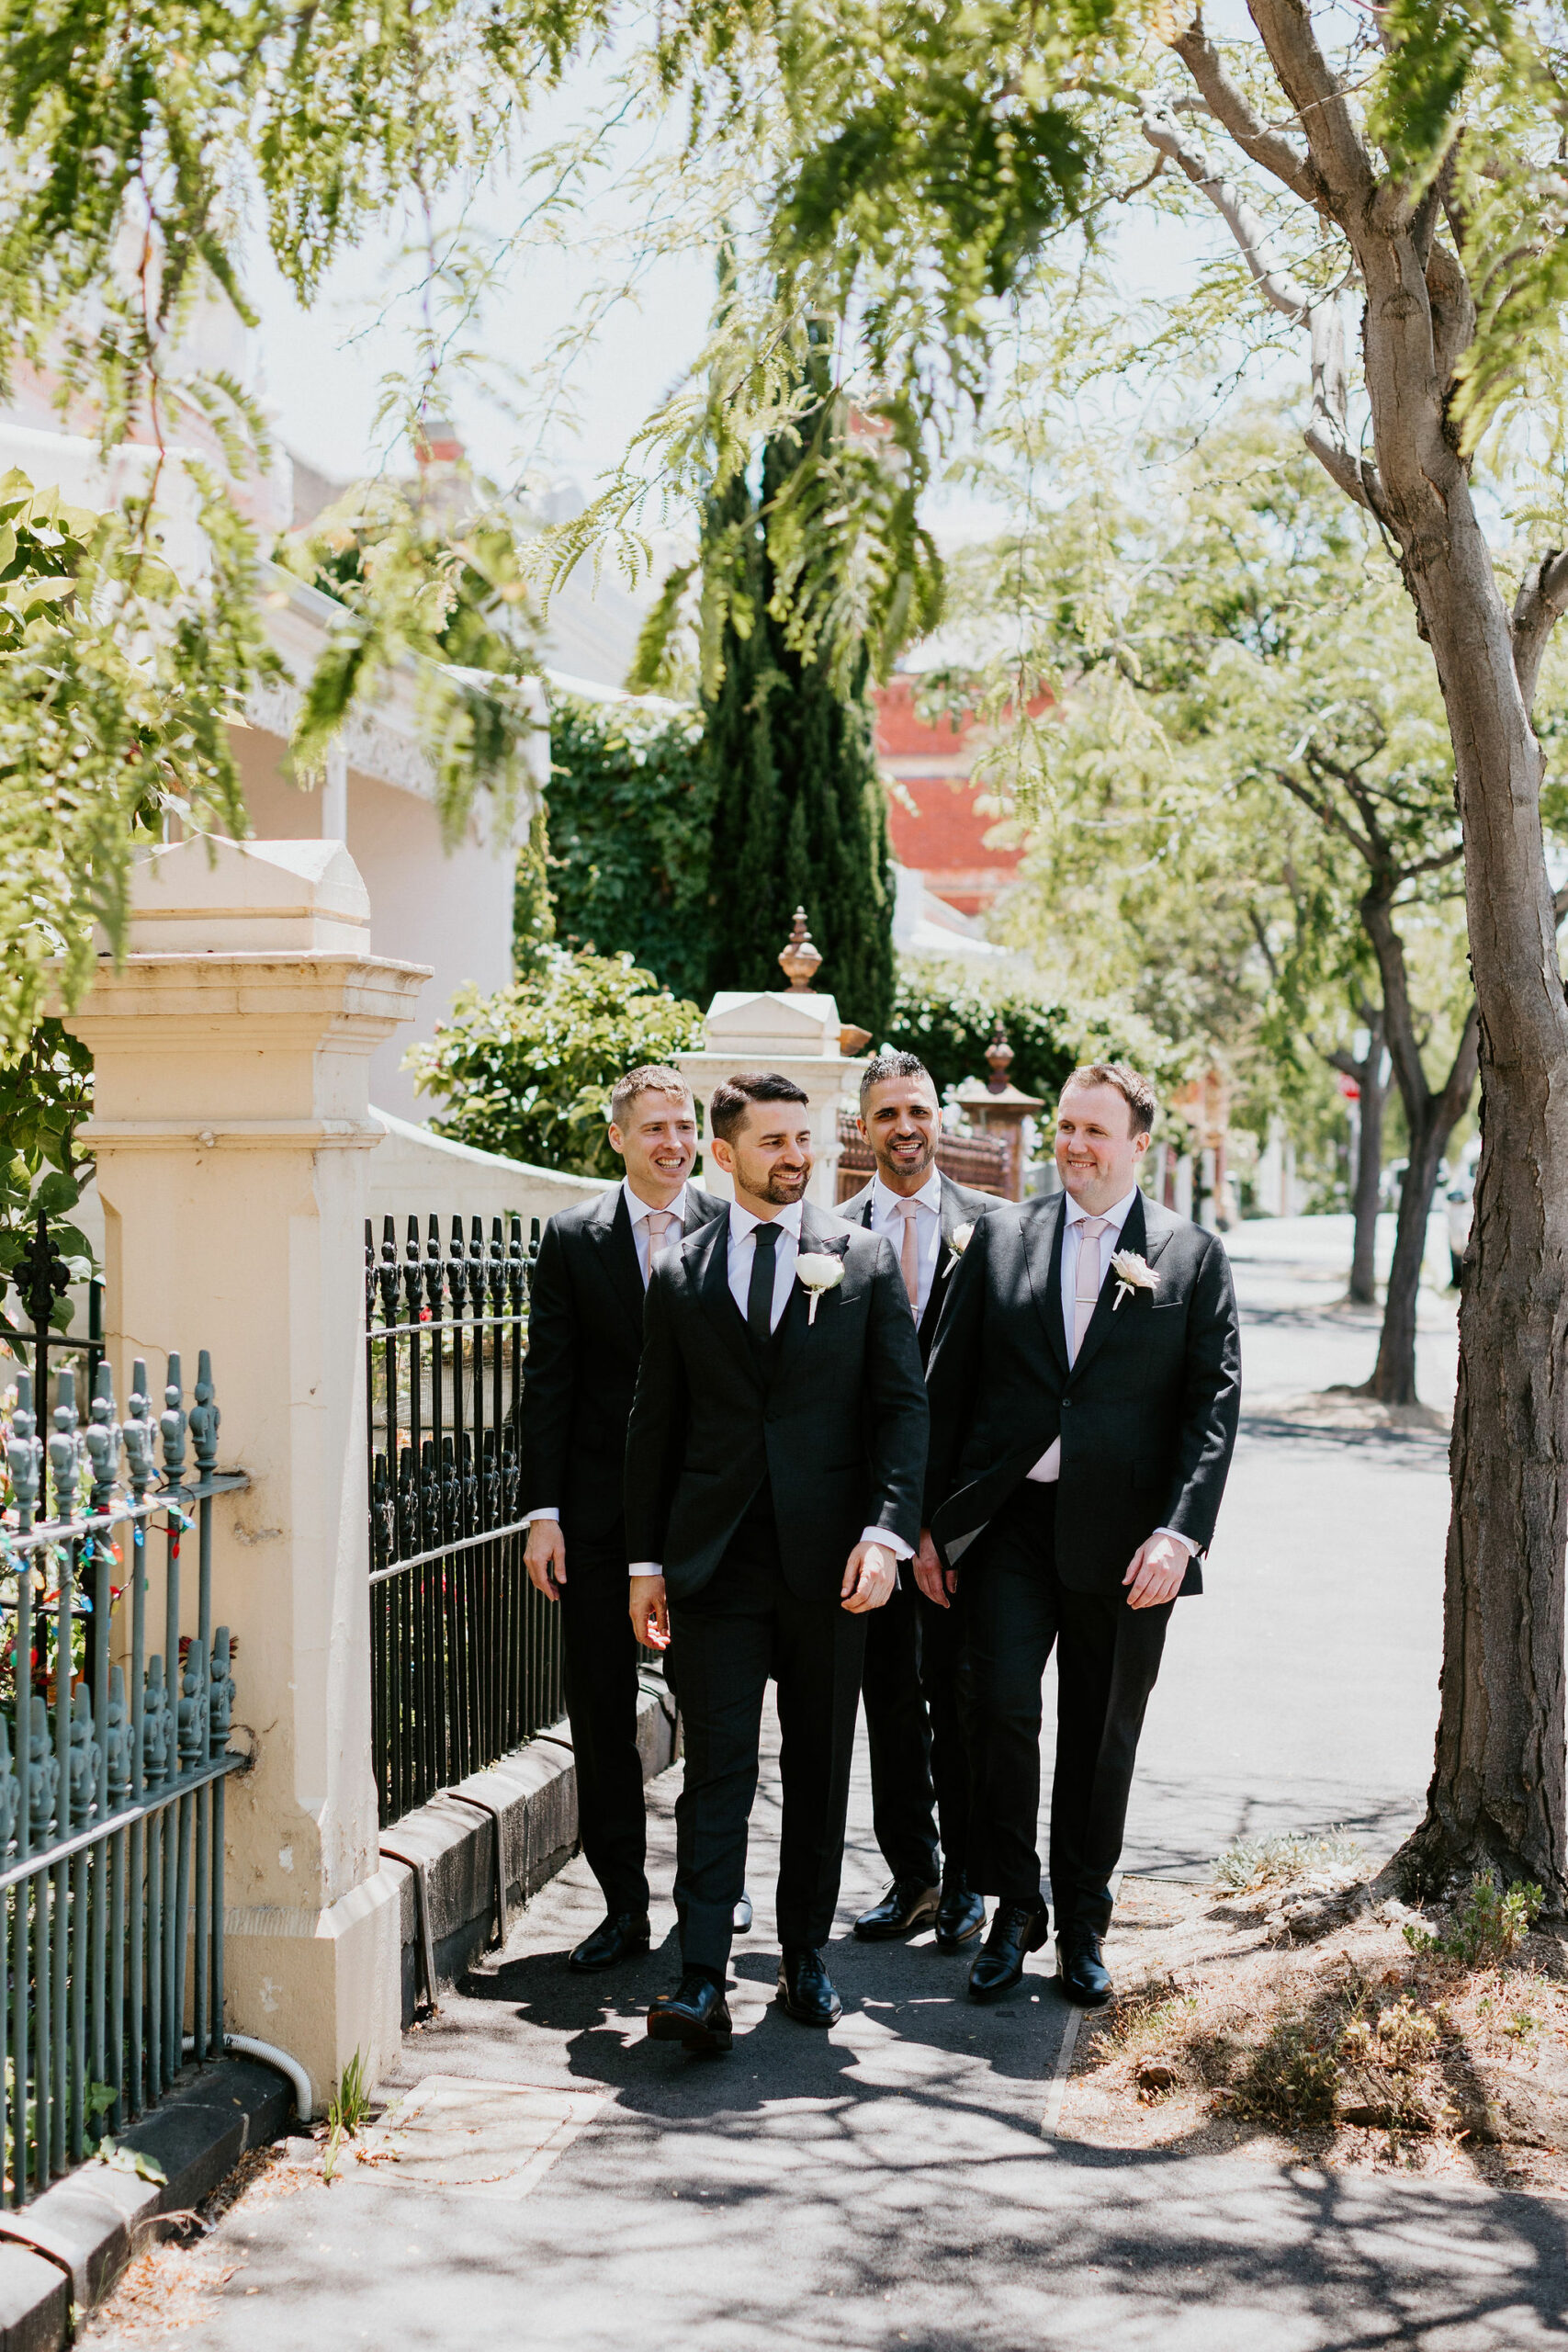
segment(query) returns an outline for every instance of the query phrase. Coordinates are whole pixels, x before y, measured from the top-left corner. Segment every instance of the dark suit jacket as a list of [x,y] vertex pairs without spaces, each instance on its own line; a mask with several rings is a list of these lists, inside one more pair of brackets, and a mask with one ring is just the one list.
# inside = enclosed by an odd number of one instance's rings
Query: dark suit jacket
[[[642,1346],[644,1289],[629,1214],[619,1183],[601,1195],[557,1214],[546,1225],[531,1284],[527,1352],[520,1418],[521,1512],[551,1506],[558,1509],[567,1541],[604,1542],[615,1535],[620,1521],[626,1440]],[[687,1187],[685,1233],[725,1217],[728,1203]]]
[[[998,1196],[963,1186],[942,1174],[941,1178],[941,1227],[942,1242],[930,1295],[917,1329],[922,1364],[928,1363],[951,1278],[954,1256],[949,1245],[958,1228],[1005,1204]],[[870,1229],[874,1180],[839,1205],[839,1216]]]
[[764,1478],[770,1480],[784,1577],[801,1597],[836,1599],[850,1552],[868,1526],[887,1529],[913,1546],[919,1539],[927,1428],[925,1387],[907,1297],[890,1246],[806,1204],[801,1248],[842,1256],[847,1270],[840,1285],[820,1295],[814,1325],[805,1287],[795,1284],[766,1366],[760,1363],[728,1284],[728,1219],[715,1219],[660,1261],[649,1289],[643,1353],[625,1458],[627,1561],[660,1562],[671,1599],[690,1598],[706,1583]]
[[[1064,1585],[1081,1591],[1118,1588],[1139,1544],[1162,1525],[1206,1548],[1213,1535],[1236,1432],[1240,1388],[1238,1321],[1227,1261],[1217,1238],[1138,1194],[1118,1246],[1144,1256],[1159,1278],[1155,1292],[1134,1291],[1117,1307],[1118,1283],[1109,1273],[1076,1363],[1068,1369],[1060,1283],[1065,1195],[1006,1209],[981,1221],[953,1280],[928,1374],[933,1431],[927,1489],[928,1521],[950,1566],[1001,1507],[1055,1436],[1062,1440],[1055,1528],[1056,1564]],[[1196,1557],[1181,1590],[1202,1589]]]

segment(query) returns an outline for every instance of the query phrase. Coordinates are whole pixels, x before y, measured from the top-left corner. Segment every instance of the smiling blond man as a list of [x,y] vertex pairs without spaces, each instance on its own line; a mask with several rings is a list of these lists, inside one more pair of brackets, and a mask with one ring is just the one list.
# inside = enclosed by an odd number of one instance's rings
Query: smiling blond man
[[612,1091],[608,1136],[626,1170],[622,1182],[547,1221],[533,1278],[520,1436],[522,1501],[529,1525],[525,1565],[536,1589],[559,1607],[582,1848],[604,1893],[606,1917],[570,1955],[574,1971],[596,1972],[641,1956],[649,1940],[644,1789],[637,1741],[637,1651],[626,1611],[626,1555],[621,1487],[626,1436],[641,1351],[645,1296],[650,1270],[660,1252],[724,1214],[724,1204],[690,1184],[698,1137],[693,1097],[677,1070],[647,1064],[626,1073]]
[[1043,1673],[1054,1647],[1058,1666],[1057,1742],[1049,1829],[1059,1986],[1077,2006],[1100,2007],[1111,1995],[1101,1952],[1141,1727],[1176,1597],[1202,1590],[1199,1563],[1214,1532],[1240,1411],[1238,1326],[1228,1266],[1220,1240],[1145,1197],[1138,1184],[1156,1105],[1149,1082],[1124,1064],[1091,1064],[1070,1076],[1059,1099],[1055,1155],[1064,1192],[982,1219],[954,1276],[930,1365],[931,1440],[927,1518],[916,1574],[929,1598],[964,1589],[972,1731],[971,1880],[998,1904],[969,1982],[974,1998],[990,2000],[1015,1985],[1049,1931],[1037,1849]]

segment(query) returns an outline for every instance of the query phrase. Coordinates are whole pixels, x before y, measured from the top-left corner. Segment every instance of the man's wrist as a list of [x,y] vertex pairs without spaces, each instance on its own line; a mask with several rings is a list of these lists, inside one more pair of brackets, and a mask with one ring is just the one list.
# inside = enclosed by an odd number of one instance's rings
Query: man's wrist
[[882,1528],[869,1527],[863,1530],[860,1540],[861,1544],[876,1544],[888,1551],[897,1563],[914,1556],[914,1548],[896,1533]]
[[529,1527],[536,1522],[552,1522],[559,1524],[559,1508],[553,1506],[537,1507],[523,1515],[523,1524]]
[[631,1563],[628,1573],[631,1578],[653,1578],[662,1580],[663,1571],[660,1564],[643,1562]]
[[1201,1547],[1192,1539],[1168,1527],[1159,1527],[1154,1532],[1156,1535],[1168,1537],[1184,1549],[1190,1561],[1197,1555]]

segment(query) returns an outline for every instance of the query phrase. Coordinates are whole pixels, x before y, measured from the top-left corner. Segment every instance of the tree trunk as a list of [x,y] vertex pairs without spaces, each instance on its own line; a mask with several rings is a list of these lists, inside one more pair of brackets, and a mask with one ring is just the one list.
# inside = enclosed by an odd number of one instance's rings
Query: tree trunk
[[1427,1227],[1440,1158],[1455,1121],[1433,1116],[1418,1138],[1413,1136],[1397,1215],[1395,1244],[1388,1284],[1377,1361],[1364,1393],[1386,1405],[1406,1405],[1417,1402],[1416,1359],[1417,1296],[1425,1253]]
[[1352,1304],[1376,1304],[1375,1248],[1382,1155],[1382,1135],[1388,1080],[1384,1069],[1383,1030],[1381,1012],[1370,1019],[1371,1042],[1367,1055],[1355,1072],[1359,1088],[1359,1130],[1354,1200],[1354,1244],[1348,1295]]
[[1433,381],[1433,334],[1423,270],[1408,237],[1365,239],[1367,377],[1389,513],[1436,661],[1454,747],[1486,1125],[1472,1246],[1474,1278],[1461,1301],[1461,1377],[1450,1458],[1453,1497],[1447,1556],[1440,1724],[1426,1819],[1403,1853],[1411,1881],[1432,1890],[1477,1867],[1540,1883],[1555,1910],[1563,1906],[1568,1770],[1564,1744],[1564,1545],[1568,1532],[1568,1384],[1561,1377],[1568,1339],[1568,1023],[1540,812],[1542,758],[1515,662],[1513,631]]
[[[1475,302],[1461,263],[1436,236],[1435,189],[1418,198],[1368,152],[1344,85],[1325,59],[1303,0],[1247,0],[1307,153],[1307,161],[1213,71],[1200,25],[1178,43],[1215,118],[1303,199],[1337,221],[1351,245],[1363,284],[1362,349],[1376,465],[1369,466],[1344,431],[1343,368],[1330,333],[1319,351],[1314,310],[1314,410],[1307,439],[1346,494],[1365,501],[1399,549],[1402,571],[1431,646],[1453,746],[1486,1123],[1471,1246],[1473,1278],[1461,1296],[1460,1381],[1452,1447],[1440,1720],[1426,1820],[1403,1852],[1409,1877],[1430,1889],[1480,1865],[1540,1883],[1556,1910],[1567,1895],[1568,1763],[1564,1743],[1564,1550],[1568,1514],[1568,1020],[1540,808],[1543,760],[1531,718],[1536,668],[1562,600],[1555,551],[1521,583],[1515,621],[1503,601],[1450,408],[1458,363],[1475,335]],[[1252,222],[1230,189],[1198,168],[1188,173],[1226,216],[1277,309],[1309,315],[1264,264]]]

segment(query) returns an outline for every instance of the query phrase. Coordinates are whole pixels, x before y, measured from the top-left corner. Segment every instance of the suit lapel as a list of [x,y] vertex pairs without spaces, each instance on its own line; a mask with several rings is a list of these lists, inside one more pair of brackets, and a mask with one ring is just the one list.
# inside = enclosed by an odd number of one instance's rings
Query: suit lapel
[[629,1214],[622,1188],[618,1185],[606,1197],[601,1214],[596,1216],[592,1226],[608,1281],[634,1324],[639,1341],[643,1323],[644,1286]]
[[683,1244],[682,1255],[707,1321],[727,1350],[732,1362],[742,1368],[751,1382],[759,1382],[759,1374],[745,1325],[729,1290],[728,1260],[729,1222],[728,1212],[707,1221],[694,1245]]
[[[824,1293],[818,1312],[818,1327],[810,1325],[810,1300],[804,1284],[795,1280],[775,1335],[777,1345],[776,1367],[781,1374],[803,1350],[808,1338],[814,1340],[820,1336],[821,1317],[832,1296]],[[817,1252],[841,1255],[845,1237],[840,1224],[825,1219],[809,1202],[803,1204],[799,1254]]]
[[1069,1371],[1061,1299],[1061,1267],[1066,1194],[1058,1194],[1053,1212],[1029,1221],[1026,1230],[1026,1262],[1032,1294],[1043,1324],[1048,1343],[1065,1378]]
[[[1082,1372],[1102,1345],[1111,1328],[1120,1285],[1109,1276],[1101,1286],[1094,1313],[1073,1366],[1073,1378]],[[1116,1244],[1117,1250],[1145,1256],[1145,1224],[1142,1191],[1135,1196]]]
[[926,1308],[919,1322],[918,1336],[923,1348],[928,1350],[934,1335],[950,1278],[949,1269],[953,1257],[952,1243],[954,1233],[965,1223],[971,1221],[955,1186],[944,1176],[941,1179],[940,1242],[935,1270]]

